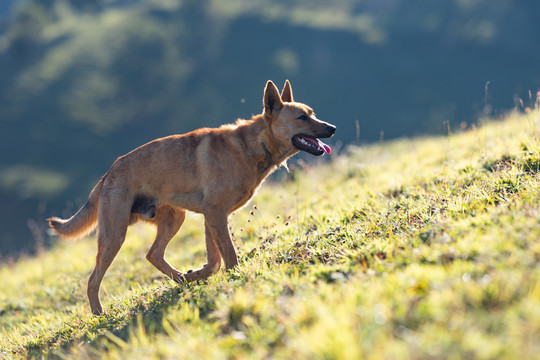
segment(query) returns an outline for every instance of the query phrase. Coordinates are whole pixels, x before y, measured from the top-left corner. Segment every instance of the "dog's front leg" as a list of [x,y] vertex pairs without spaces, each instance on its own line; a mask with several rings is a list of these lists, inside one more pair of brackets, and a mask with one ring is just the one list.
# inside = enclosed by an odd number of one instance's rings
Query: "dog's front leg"
[[237,255],[228,230],[228,220],[227,222],[228,215],[226,211],[222,211],[215,209],[205,212],[205,224],[214,241],[225,264],[225,269],[230,269],[238,265]]
[[200,279],[204,279],[218,272],[221,266],[221,256],[218,248],[215,242],[212,237],[208,224],[205,224],[206,247],[207,249],[207,263],[202,268],[194,270],[189,270],[184,276],[186,282],[190,282],[195,281]]

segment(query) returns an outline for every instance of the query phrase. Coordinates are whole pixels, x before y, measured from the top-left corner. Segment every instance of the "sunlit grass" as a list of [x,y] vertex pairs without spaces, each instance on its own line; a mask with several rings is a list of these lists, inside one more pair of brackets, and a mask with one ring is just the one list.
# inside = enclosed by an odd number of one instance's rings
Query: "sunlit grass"
[[[449,136],[402,140],[350,149],[327,162],[296,167],[283,183],[265,183],[254,201],[231,218],[230,227],[240,258],[240,267],[229,273],[222,272],[205,282],[178,286],[164,277],[143,258],[154,237],[153,228],[142,225],[131,228],[126,243],[104,279],[102,295],[106,314],[100,318],[89,315],[85,293],[87,277],[92,269],[95,253],[95,238],[59,244],[48,253],[0,267],[0,347],[2,356],[70,356],[80,358],[333,358],[352,359],[469,358],[492,359],[534,358],[540,351],[540,243],[539,198],[540,114],[534,111],[524,115],[513,114],[503,121],[490,121],[484,126]],[[167,250],[167,259],[184,271],[206,261],[201,216],[190,216]]]

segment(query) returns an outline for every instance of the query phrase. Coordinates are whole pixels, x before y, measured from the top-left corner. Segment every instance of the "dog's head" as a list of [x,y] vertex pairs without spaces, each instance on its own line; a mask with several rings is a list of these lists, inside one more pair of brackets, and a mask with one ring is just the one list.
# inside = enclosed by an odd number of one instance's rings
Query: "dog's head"
[[279,142],[282,146],[288,146],[292,152],[301,151],[305,151],[313,155],[319,156],[331,152],[330,147],[318,139],[323,138],[328,138],[334,135],[336,127],[326,122],[317,119],[312,108],[302,103],[294,102],[292,90],[290,83],[287,79],[280,96],[278,89],[272,81],[268,81],[266,85],[263,100],[264,110],[263,114],[265,121],[270,128],[274,139]]

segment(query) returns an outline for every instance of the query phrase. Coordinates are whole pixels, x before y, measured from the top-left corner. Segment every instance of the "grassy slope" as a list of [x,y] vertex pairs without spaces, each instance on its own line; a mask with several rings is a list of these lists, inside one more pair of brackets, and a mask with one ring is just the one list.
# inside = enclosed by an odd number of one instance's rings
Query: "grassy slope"
[[[540,351],[540,222],[538,217],[540,185],[540,113],[534,112],[522,116],[516,115],[461,134],[445,137],[404,140],[354,149],[347,155],[337,156],[329,163],[294,171],[292,180],[282,184],[265,184],[250,206],[231,217],[231,227],[241,257],[239,270],[226,275],[222,272],[204,283],[179,286],[163,278],[144,258],[154,229],[139,225],[130,230],[126,244],[105,278],[102,294],[107,314],[98,318],[89,315],[85,295],[86,279],[93,265],[95,245],[93,240],[59,244],[49,253],[0,267],[0,356],[64,356],[118,358],[260,358],[270,356],[277,358],[534,358]],[[184,270],[204,263],[203,230],[200,217],[190,216],[167,252],[168,259]]]

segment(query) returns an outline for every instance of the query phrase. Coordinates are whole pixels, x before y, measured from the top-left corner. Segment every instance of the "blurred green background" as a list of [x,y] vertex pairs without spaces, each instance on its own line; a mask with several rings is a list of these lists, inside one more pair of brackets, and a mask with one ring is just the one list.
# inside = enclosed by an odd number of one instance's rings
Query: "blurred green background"
[[0,258],[46,247],[50,241],[44,219],[52,215],[70,216],[86,199],[88,193],[117,157],[152,139],[205,126],[215,126],[260,113],[264,83],[271,78],[281,87],[285,79],[291,79],[296,99],[314,106],[318,117],[339,126],[331,143],[337,150],[351,143],[363,143],[404,136],[444,133],[476,124],[479,116],[495,116],[514,107],[523,110],[533,102],[540,87],[540,2],[536,0],[343,0],[339,1],[277,0],[2,0],[0,7]]

